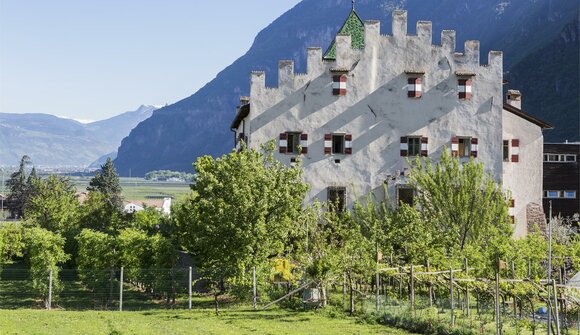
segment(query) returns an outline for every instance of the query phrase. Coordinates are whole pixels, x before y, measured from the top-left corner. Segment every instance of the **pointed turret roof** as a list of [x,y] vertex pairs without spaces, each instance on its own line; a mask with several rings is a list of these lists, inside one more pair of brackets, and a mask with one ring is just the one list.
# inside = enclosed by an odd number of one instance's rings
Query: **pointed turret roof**
[[[346,20],[342,26],[339,30],[337,34],[346,35],[351,35],[351,45],[353,49],[364,49],[364,23],[355,11],[354,6]],[[336,60],[336,47],[335,40],[333,40],[330,46],[325,53],[323,57],[324,60]]]

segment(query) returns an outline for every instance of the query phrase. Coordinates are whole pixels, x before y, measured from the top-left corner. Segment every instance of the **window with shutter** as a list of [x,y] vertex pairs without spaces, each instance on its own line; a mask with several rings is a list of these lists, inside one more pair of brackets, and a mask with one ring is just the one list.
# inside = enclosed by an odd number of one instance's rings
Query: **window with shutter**
[[470,153],[471,157],[477,158],[478,154],[478,139],[476,138],[471,138],[471,149],[470,147],[471,152]]
[[514,199],[510,199],[508,213],[510,217],[512,224],[515,223],[515,201]]
[[519,139],[512,139],[511,142],[511,149],[512,153],[511,158],[511,162],[519,162]]
[[451,147],[452,157],[458,157],[459,155],[459,137],[455,136],[451,138]]
[[423,157],[427,157],[428,155],[428,138],[426,137],[421,137],[421,156]]
[[472,95],[472,92],[471,79],[459,79],[458,82],[458,98],[461,99],[471,99]]
[[344,148],[345,146],[344,153],[347,154],[352,154],[352,136],[351,134],[348,134],[344,135],[344,137],[345,141],[344,142]]
[[333,91],[333,95],[341,96],[346,95],[346,86],[347,78],[346,74],[341,74],[343,75],[334,75],[333,78],[333,87],[332,85]]
[[409,151],[408,142],[408,137],[401,137],[400,140],[400,156],[404,157],[408,156],[408,149]]
[[287,133],[280,133],[279,136],[279,152],[282,153],[286,153],[287,151],[287,143],[288,145],[287,138]]
[[303,154],[307,154],[308,152],[308,134],[304,133],[303,133],[301,134],[300,135],[300,139],[301,153]]
[[413,78],[408,78],[408,97],[419,98],[421,97],[422,93],[422,79],[419,77],[411,77]]
[[327,154],[331,154],[332,152],[332,134],[325,134],[324,137],[324,153]]

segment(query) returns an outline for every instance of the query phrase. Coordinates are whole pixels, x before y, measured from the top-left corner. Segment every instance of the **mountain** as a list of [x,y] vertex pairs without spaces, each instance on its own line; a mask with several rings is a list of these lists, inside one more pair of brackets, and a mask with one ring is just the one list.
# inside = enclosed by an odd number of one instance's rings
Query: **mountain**
[[[248,52],[222,71],[212,80],[194,94],[174,104],[165,107],[155,112],[152,117],[141,123],[122,141],[115,164],[120,174],[144,175],[148,171],[166,169],[171,170],[192,171],[191,163],[199,156],[208,154],[216,156],[230,151],[233,145],[233,136],[228,128],[241,95],[247,95],[249,91],[249,75],[252,70],[266,70],[266,81],[268,86],[275,86],[277,82],[277,61],[284,59],[294,60],[296,72],[304,72],[306,65],[306,47],[317,46],[326,49],[349,13],[351,1],[329,0],[304,0],[272,23],[258,34]],[[578,2],[573,0],[492,0],[488,1],[474,0],[457,1],[453,0],[358,0],[356,4],[356,11],[363,20],[376,19],[381,20],[381,32],[388,35],[391,30],[391,12],[395,9],[408,9],[408,34],[415,33],[415,22],[419,20],[429,20],[433,22],[433,44],[439,44],[441,29],[453,29],[457,31],[457,50],[461,51],[465,40],[476,39],[481,41],[481,58],[484,63],[489,50],[504,50],[504,69],[514,78],[527,79],[532,73],[548,65],[552,57],[542,54],[542,49],[549,53],[549,48],[560,39],[563,29],[579,16]],[[555,87],[565,71],[574,71],[578,61],[570,54],[565,54],[561,60],[565,64],[577,63],[564,67],[554,66],[550,71],[550,76],[538,82],[527,82],[522,92],[525,111],[549,122],[565,114],[566,110],[554,109],[548,111],[531,102],[551,94],[543,86]],[[556,129],[547,134],[547,140],[575,139],[564,134],[565,130]],[[578,111],[578,102],[570,101],[573,106],[557,106]],[[570,132],[578,138],[577,123]],[[533,63],[540,67],[530,68],[526,64]],[[526,97],[533,98],[527,103]],[[522,84],[516,79],[514,83]],[[578,71],[569,74],[577,75]]]
[[74,120],[57,117],[52,115],[35,113],[25,114],[0,113],[0,158],[0,165],[17,165],[23,155],[29,155],[35,165],[56,166],[86,166],[106,154],[116,151],[122,139],[140,122],[148,118],[158,107],[150,106],[141,106],[135,111],[127,112],[105,120],[84,124]]

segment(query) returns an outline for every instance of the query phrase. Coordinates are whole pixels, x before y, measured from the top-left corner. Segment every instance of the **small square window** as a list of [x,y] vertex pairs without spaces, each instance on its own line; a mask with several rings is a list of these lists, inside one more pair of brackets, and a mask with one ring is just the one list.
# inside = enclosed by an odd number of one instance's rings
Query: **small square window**
[[399,204],[403,203],[412,206],[414,205],[414,196],[415,194],[414,189],[406,185],[401,185],[397,187],[397,199]]
[[509,152],[509,140],[503,140],[503,160],[504,162],[508,162],[510,161]]
[[544,197],[547,198],[559,198],[560,196],[560,192],[558,191],[547,190],[549,191],[544,191]]
[[299,149],[300,141],[300,137],[301,133],[295,132],[288,132],[287,135],[287,153],[298,154],[299,152],[298,147]]
[[327,187],[327,197],[329,204],[330,210],[335,212],[340,213],[344,211],[346,207],[346,187]]
[[564,191],[564,198],[573,199],[577,198],[576,197],[576,191]]
[[459,137],[458,140],[458,153],[459,157],[470,157],[471,153],[471,138],[469,137]]
[[576,155],[565,155],[565,161],[568,162],[576,162]]
[[344,154],[345,152],[344,147],[345,149],[345,135],[343,134],[333,134],[332,137],[332,153],[335,154]]
[[408,155],[411,156],[416,156],[420,155],[421,151],[421,138],[419,137],[408,137]]

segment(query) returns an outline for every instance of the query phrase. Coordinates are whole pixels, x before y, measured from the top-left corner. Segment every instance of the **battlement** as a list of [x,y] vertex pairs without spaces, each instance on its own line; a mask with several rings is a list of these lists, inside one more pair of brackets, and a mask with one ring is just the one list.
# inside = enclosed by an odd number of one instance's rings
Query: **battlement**
[[[320,47],[307,47],[307,60],[306,73],[298,76],[294,72],[294,62],[290,60],[281,60],[278,64],[278,89],[282,90],[284,94],[289,94],[305,83],[316,78],[334,68],[351,69],[361,60],[372,58],[380,58],[383,62],[386,57],[376,54],[388,50],[393,50],[392,56],[411,55],[418,59],[401,59],[399,63],[405,63],[407,68],[422,68],[428,65],[429,59],[435,63],[434,55],[438,54],[438,58],[445,57],[453,70],[476,72],[480,70],[488,72],[491,68],[502,73],[503,55],[500,51],[490,51],[487,60],[487,64],[480,64],[480,42],[476,40],[469,40],[465,41],[462,52],[456,50],[456,30],[441,30],[441,45],[433,45],[433,25],[431,21],[416,21],[416,34],[411,36],[408,32],[407,11],[403,10],[393,10],[392,15],[392,35],[380,35],[381,22],[377,20],[368,20],[364,22],[364,47],[360,49],[353,48],[354,37],[349,34],[340,33],[336,35],[333,47],[333,58],[325,58]],[[265,88],[265,72],[252,72],[251,84],[253,93]],[[360,30],[356,34],[357,41],[361,41]]]

